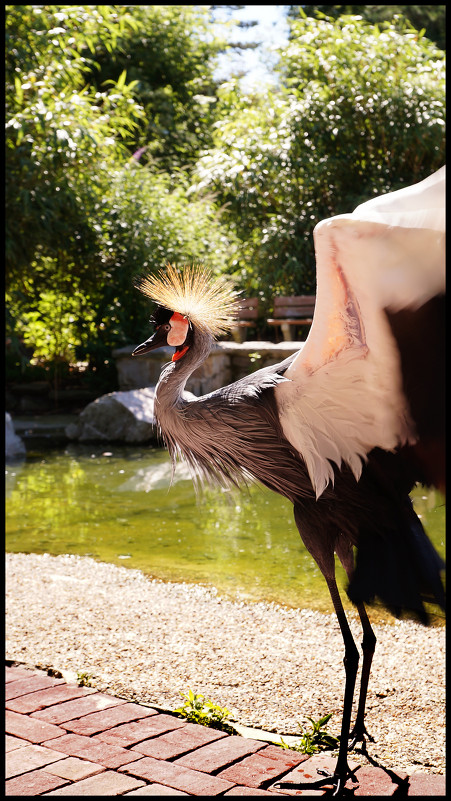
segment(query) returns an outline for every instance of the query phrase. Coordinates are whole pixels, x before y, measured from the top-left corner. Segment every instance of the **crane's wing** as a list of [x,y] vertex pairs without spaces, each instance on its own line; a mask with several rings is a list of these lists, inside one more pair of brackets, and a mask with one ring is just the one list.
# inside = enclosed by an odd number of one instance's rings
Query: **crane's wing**
[[353,213],[336,216],[320,222],[313,231],[317,266],[317,297],[314,318],[307,341],[285,373],[287,380],[275,389],[284,434],[305,460],[318,498],[334,475],[331,462],[348,464],[356,477],[360,477],[362,464],[370,450],[376,446],[390,451],[402,444],[416,442],[415,426],[409,414],[409,403],[403,392],[399,352],[384,310],[395,311],[418,308],[431,298],[445,291],[445,171],[444,167],[420,183],[373,199],[357,207]]

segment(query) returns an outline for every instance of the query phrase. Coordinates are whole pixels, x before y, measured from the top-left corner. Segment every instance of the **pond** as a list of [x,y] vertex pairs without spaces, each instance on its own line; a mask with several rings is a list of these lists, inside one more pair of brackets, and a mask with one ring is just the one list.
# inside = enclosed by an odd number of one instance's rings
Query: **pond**
[[[208,490],[197,499],[191,481],[180,464],[174,483],[170,487],[170,463],[166,451],[142,446],[137,447],[72,444],[61,450],[28,451],[26,462],[6,468],[6,550],[12,552],[88,555],[99,560],[138,569],[155,578],[214,586],[222,596],[235,600],[272,601],[283,605],[332,612],[330,597],[322,575],[300,540],[293,518],[292,505],[284,498],[257,486],[244,493]],[[435,491],[417,487],[412,495],[416,510],[437,550],[444,557],[445,506],[443,498]],[[338,564],[337,574],[340,587],[347,586],[344,572]],[[344,593],[345,606],[352,608]]]

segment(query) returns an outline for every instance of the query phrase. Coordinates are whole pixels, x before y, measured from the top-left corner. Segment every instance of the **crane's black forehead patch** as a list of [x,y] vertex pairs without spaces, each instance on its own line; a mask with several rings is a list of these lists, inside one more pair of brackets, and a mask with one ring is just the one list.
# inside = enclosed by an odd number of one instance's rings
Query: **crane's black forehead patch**
[[157,305],[150,319],[150,323],[156,326],[168,323],[174,312],[162,306]]

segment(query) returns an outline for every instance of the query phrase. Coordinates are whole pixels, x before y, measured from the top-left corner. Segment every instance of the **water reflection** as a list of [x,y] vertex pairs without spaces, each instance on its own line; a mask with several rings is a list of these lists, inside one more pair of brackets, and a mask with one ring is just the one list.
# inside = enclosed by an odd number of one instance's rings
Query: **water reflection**
[[[304,548],[294,523],[291,503],[281,497],[257,486],[244,493],[208,490],[197,498],[185,466],[179,464],[171,487],[171,466],[166,452],[160,450],[72,444],[64,451],[29,453],[25,464],[7,468],[6,545],[8,551],[84,554],[106,561],[140,569],[152,576],[168,580],[202,583],[217,587],[221,594],[231,598],[273,601],[291,606],[308,607],[331,613],[330,597],[320,572]],[[438,493],[419,487],[414,494],[415,507],[437,549],[444,557],[445,506]],[[343,587],[347,583],[339,565],[337,578]]]
[[182,480],[191,480],[191,475],[188,466],[184,463],[179,463],[174,473],[171,464],[168,459],[160,464],[155,464],[150,467],[141,468],[122,485],[117,488],[120,491],[150,492],[151,491],[170,487]]

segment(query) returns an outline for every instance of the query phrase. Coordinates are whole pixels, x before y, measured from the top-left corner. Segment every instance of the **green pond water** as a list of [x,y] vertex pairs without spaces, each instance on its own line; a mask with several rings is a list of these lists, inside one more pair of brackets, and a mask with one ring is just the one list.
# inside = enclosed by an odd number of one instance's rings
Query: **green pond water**
[[[332,612],[327,588],[319,570],[302,544],[293,520],[292,505],[285,499],[263,488],[255,487],[243,494],[209,490],[197,500],[191,481],[177,468],[175,483],[170,487],[170,465],[166,451],[144,447],[122,447],[73,444],[59,450],[28,451],[26,462],[6,467],[6,550],[12,552],[88,555],[98,560],[141,570],[151,577],[214,586],[224,598],[255,601],[273,601],[284,605]],[[445,504],[439,493],[418,487],[412,494],[416,511],[436,548],[444,558]],[[340,587],[347,586],[344,572],[338,564],[337,574]],[[351,607],[343,592],[345,606]]]

